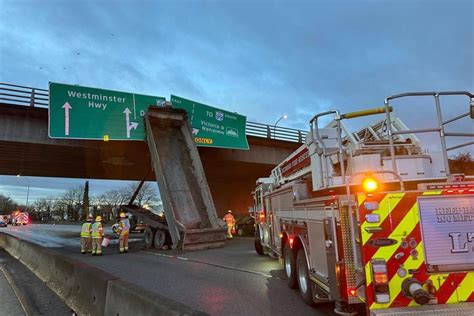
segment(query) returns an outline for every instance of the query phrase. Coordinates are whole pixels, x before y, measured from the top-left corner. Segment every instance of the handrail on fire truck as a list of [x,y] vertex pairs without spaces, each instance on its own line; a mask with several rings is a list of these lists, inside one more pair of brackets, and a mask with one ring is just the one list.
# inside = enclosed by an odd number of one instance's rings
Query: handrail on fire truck
[[[345,173],[343,151],[341,130],[342,132],[341,123],[341,119],[350,119],[359,117],[385,113],[386,109],[385,107],[380,107],[359,111],[349,112],[344,114],[340,114],[340,111],[336,109],[316,114],[309,122],[310,128],[310,132],[313,143],[316,144],[316,138],[321,146],[321,150],[320,154],[324,157],[325,171],[329,170],[327,157],[335,153],[333,152],[328,153],[325,145],[319,133],[318,118],[329,115],[335,114],[334,120],[336,123],[337,134],[338,150],[338,157],[341,173],[341,177],[343,184],[347,182]],[[324,176],[321,172],[321,179],[324,187],[329,187],[329,176],[324,177]],[[388,111],[392,112],[392,108],[388,107]],[[320,165],[323,163],[320,160]]]
[[[387,124],[387,129],[392,166],[392,170],[397,174],[397,168],[395,158],[394,135],[399,135],[419,133],[438,132],[440,137],[444,165],[447,177],[451,176],[450,172],[448,156],[447,152],[451,150],[464,147],[469,145],[474,144],[474,141],[470,141],[447,148],[446,141],[446,136],[463,137],[474,137],[474,133],[450,133],[446,132],[444,127],[448,124],[463,118],[469,116],[469,111],[463,114],[445,121],[443,121],[439,96],[466,96],[470,98],[471,105],[474,101],[474,96],[472,93],[465,91],[446,91],[444,92],[411,92],[390,96],[385,99],[385,107],[386,119],[389,124]],[[436,112],[437,113],[438,127],[432,128],[410,130],[392,131],[390,112],[392,108],[389,104],[391,100],[414,96],[412,97],[426,96],[433,96],[435,100]]]
[[[337,153],[342,184],[346,184],[349,181],[346,176],[346,171],[344,167],[344,150],[343,143],[345,140],[354,141],[354,135],[347,132],[341,122],[344,119],[350,119],[365,116],[385,113],[384,126],[383,132],[390,153],[391,167],[394,175],[398,174],[398,170],[396,160],[396,145],[408,147],[414,145],[411,141],[404,144],[396,143],[396,136],[410,135],[414,138],[414,134],[435,132],[439,133],[441,145],[442,157],[446,178],[452,177],[449,167],[448,151],[468,146],[474,144],[472,140],[449,147],[447,147],[446,141],[446,137],[474,137],[474,133],[454,132],[445,132],[446,125],[469,116],[469,112],[467,112],[444,121],[442,115],[440,101],[440,96],[466,96],[470,98],[470,105],[474,104],[474,95],[466,91],[448,91],[444,92],[412,92],[389,96],[385,99],[384,106],[360,111],[350,112],[342,115],[339,110],[335,109],[320,113],[312,117],[309,123],[310,126],[311,140],[316,146],[316,154],[322,157],[319,161],[320,170],[325,170],[325,173],[321,172],[320,177],[322,187],[326,188],[330,186],[329,164],[328,157]],[[409,129],[403,124],[392,114],[393,108],[389,101],[396,99],[408,97],[418,97],[422,96],[434,96],[437,118],[438,127],[418,129]],[[336,127],[337,141],[337,150],[329,151],[320,133],[318,123],[318,118],[328,115],[334,115],[332,128]],[[379,139],[374,130],[368,127],[369,132]],[[342,137],[342,130],[347,134],[345,138]]]
[[[345,172],[343,164],[344,164],[343,160],[342,143],[341,134],[340,113],[337,109],[316,114],[310,121],[310,132],[312,139],[313,143],[316,144],[315,137],[321,145],[322,153],[325,163],[325,167],[328,171],[328,163],[327,159],[328,154],[324,143],[320,135],[318,125],[318,118],[322,116],[330,115],[331,114],[335,114],[337,124],[338,148],[339,146],[338,153],[338,158],[341,170],[342,179],[345,181]],[[324,178],[323,174],[321,174],[322,179],[322,183],[327,187],[329,185],[329,181],[328,176]],[[322,164],[322,161],[319,163]]]

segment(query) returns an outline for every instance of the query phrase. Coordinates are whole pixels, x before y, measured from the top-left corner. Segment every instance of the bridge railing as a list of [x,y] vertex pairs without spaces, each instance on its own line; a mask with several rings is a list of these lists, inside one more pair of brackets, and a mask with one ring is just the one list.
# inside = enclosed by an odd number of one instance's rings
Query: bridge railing
[[5,83],[0,83],[0,102],[4,103],[8,103],[18,105],[27,105],[33,107],[47,108],[49,100],[49,90]]
[[[43,108],[48,108],[49,104],[49,92],[47,89],[43,89],[6,83],[0,82],[0,103]],[[253,122],[248,121],[246,125],[246,133],[248,136],[252,136],[285,141],[302,143],[305,139],[307,131],[300,130]]]

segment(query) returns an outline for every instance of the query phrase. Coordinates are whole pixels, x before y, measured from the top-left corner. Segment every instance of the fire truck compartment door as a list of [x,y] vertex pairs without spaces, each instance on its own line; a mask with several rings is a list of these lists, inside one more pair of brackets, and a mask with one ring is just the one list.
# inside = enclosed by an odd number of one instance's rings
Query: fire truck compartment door
[[328,275],[327,259],[326,250],[326,240],[324,230],[325,230],[324,223],[319,221],[317,222],[307,222],[308,230],[310,257],[310,262],[311,268],[313,268],[317,275],[326,279],[327,279]]
[[427,196],[418,198],[419,212],[424,248],[426,262],[428,269],[435,268],[439,271],[474,270],[474,195],[439,195],[437,196]]

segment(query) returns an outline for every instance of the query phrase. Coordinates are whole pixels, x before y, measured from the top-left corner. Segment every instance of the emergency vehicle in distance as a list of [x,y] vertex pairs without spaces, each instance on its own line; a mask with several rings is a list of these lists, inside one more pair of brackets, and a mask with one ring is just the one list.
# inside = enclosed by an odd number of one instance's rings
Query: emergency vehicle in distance
[[18,210],[14,212],[13,212],[11,217],[12,219],[12,225],[15,226],[19,226],[26,225],[30,223],[29,213],[27,212],[22,212]]
[[[253,210],[256,220],[255,245],[256,253],[276,256],[282,261],[290,288],[298,288],[302,299],[310,305],[331,301],[335,301],[335,313],[350,314],[362,310],[371,315],[474,315],[474,177],[452,174],[449,168],[448,151],[473,145],[474,133],[448,132],[444,129],[451,122],[474,119],[474,96],[471,92],[451,92],[408,93],[387,97],[384,107],[343,114],[336,110],[316,114],[310,121],[311,128],[304,144],[272,170],[270,177],[257,179]],[[412,101],[418,97],[433,97],[437,119],[437,127],[411,130],[392,112],[393,100],[407,98]],[[470,112],[447,120],[442,117],[441,100],[464,100],[467,96]],[[356,132],[349,132],[343,120],[383,113],[383,119]],[[425,153],[417,133],[437,132],[439,136],[441,153]],[[468,141],[451,147],[447,146],[446,137],[466,137]],[[317,126],[322,116],[332,116],[332,120],[324,129]]]

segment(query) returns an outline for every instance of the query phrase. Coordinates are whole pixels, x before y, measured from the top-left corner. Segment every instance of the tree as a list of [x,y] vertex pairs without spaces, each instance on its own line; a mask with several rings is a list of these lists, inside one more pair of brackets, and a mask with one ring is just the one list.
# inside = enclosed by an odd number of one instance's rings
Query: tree
[[119,206],[127,203],[129,198],[129,191],[125,188],[115,189],[109,190],[103,193],[97,197],[97,201],[101,209],[104,213],[103,215],[109,219],[114,220],[117,218],[116,210]]
[[[158,198],[157,195],[156,185],[154,186],[149,182],[145,182],[138,193],[135,199],[134,204],[139,206],[143,206],[147,204],[149,204],[156,203]],[[129,195],[131,199],[131,197],[135,191],[138,185],[139,184],[131,184],[129,187]]]
[[0,194],[0,214],[8,214],[17,209],[18,205],[18,203],[9,197],[2,194]]
[[41,198],[33,202],[32,206],[35,211],[38,212],[38,219],[42,221],[48,221],[52,219],[52,213],[55,206],[55,197],[51,196],[45,198]]
[[474,175],[474,160],[473,160],[470,152],[466,152],[464,153],[460,153],[456,156],[450,160],[450,164],[451,172],[454,173],[463,173],[467,175]]
[[[117,218],[120,205],[128,204],[137,187],[138,183],[133,183],[128,186],[110,190],[103,193],[96,198],[98,204],[105,217],[111,220],[116,220]],[[157,191],[150,182],[145,182],[135,198],[134,205],[143,206],[147,204],[154,204],[159,202]]]
[[89,212],[90,203],[89,198],[89,181],[86,181],[85,184],[84,188],[82,204],[82,208],[81,219],[84,220],[85,220]]
[[79,187],[68,189],[70,190],[66,191],[60,199],[60,208],[66,211],[67,219],[70,221],[75,221],[79,220],[79,210],[82,204],[83,197],[84,191],[84,187],[78,186]]

